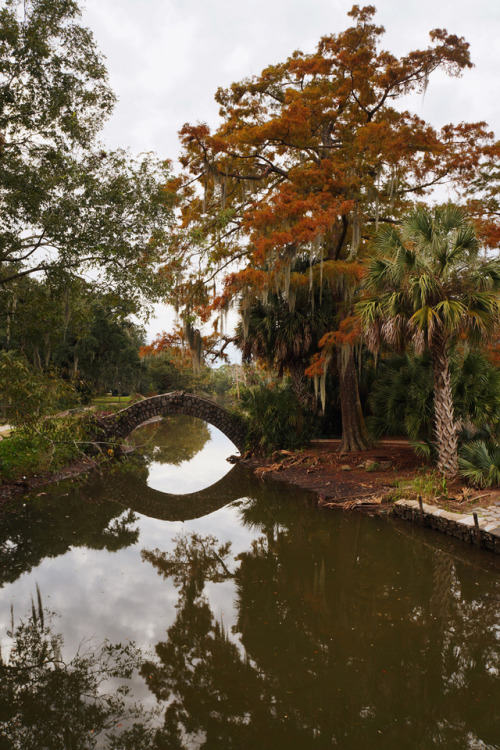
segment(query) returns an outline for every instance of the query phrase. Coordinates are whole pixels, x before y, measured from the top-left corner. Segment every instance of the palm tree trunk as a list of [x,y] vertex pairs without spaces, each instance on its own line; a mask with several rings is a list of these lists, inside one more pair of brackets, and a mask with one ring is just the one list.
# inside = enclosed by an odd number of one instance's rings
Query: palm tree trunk
[[367,433],[361,406],[353,350],[349,352],[347,363],[342,360],[342,355],[340,347],[337,353],[337,362],[339,378],[342,425],[342,433],[341,452],[365,451],[371,448]]
[[438,453],[437,467],[440,472],[451,478],[455,478],[458,473],[458,447],[457,428],[454,416],[454,410],[446,339],[440,334],[434,334],[431,346],[431,353],[434,381],[434,401],[436,446]]
[[310,389],[310,381],[304,374],[305,368],[303,364],[297,363],[291,363],[289,367],[292,391],[299,402],[308,409],[316,413],[317,411],[316,399]]

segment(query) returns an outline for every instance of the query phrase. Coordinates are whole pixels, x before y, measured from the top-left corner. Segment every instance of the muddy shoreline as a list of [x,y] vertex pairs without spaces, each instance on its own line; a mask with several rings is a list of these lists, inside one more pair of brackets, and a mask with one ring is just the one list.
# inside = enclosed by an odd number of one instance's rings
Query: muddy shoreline
[[17,480],[0,484],[0,502],[8,501],[18,496],[22,496],[37,489],[55,485],[63,481],[77,478],[84,475],[97,470],[97,463],[93,460],[89,458],[74,462],[56,472],[42,472],[38,474],[30,476],[24,476]]
[[340,441],[334,440],[314,441],[308,448],[297,451],[276,451],[271,458],[258,460],[253,457],[242,461],[250,466],[258,477],[269,478],[316,493],[321,507],[340,507],[346,509],[356,508],[373,512],[386,512],[394,504],[389,496],[396,482],[412,480],[420,468],[426,467],[404,440],[381,444],[376,448],[368,451],[345,454],[339,453]]

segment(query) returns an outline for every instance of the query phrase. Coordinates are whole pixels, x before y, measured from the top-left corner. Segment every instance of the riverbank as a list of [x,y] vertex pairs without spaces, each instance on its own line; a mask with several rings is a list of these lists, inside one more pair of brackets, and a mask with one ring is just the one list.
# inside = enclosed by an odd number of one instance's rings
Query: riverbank
[[313,442],[305,449],[292,452],[288,451],[276,451],[270,459],[261,461],[255,470],[258,476],[268,476],[302,488],[316,492],[323,507],[333,507],[378,506],[387,502],[386,496],[397,481],[412,481],[423,464],[404,441],[385,442],[370,451],[345,454],[339,452],[340,440],[319,440]]
[[[377,448],[365,452],[341,454],[339,440],[315,440],[305,449],[294,451],[276,451],[269,460],[250,456],[241,461],[249,465],[258,477],[275,479],[291,486],[314,492],[318,498],[318,506],[327,509],[359,510],[372,514],[390,513],[479,545],[500,552],[500,490],[477,490],[458,482],[446,483],[432,466],[418,458],[405,439],[381,441]],[[42,472],[0,485],[0,502],[67,480],[75,479],[96,469],[96,459],[83,458],[56,472]],[[419,497],[423,503],[422,508],[418,501]]]
[[340,441],[331,440],[315,441],[304,451],[276,451],[270,459],[258,463],[254,469],[257,476],[271,478],[317,493],[319,507],[364,511],[372,514],[389,513],[488,549],[500,553],[500,489],[481,490],[467,486],[459,480],[448,482],[441,477],[432,466],[418,458],[405,439],[381,441],[377,448],[364,452],[345,454],[339,453]]
[[74,462],[55,472],[43,472],[33,475],[27,475],[15,480],[0,484],[0,503],[25,494],[30,492],[57,484],[61,481],[75,479],[96,469],[96,461],[90,458],[84,458]]

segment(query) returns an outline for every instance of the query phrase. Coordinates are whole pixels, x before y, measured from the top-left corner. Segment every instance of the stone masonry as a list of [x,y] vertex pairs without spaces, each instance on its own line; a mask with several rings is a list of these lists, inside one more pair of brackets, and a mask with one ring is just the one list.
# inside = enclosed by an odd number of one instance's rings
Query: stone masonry
[[216,427],[228,437],[242,453],[246,436],[246,428],[243,420],[229,412],[224,408],[212,401],[183,391],[177,391],[144,399],[133,404],[115,414],[100,419],[96,422],[100,433],[98,440],[103,443],[109,440],[121,440],[125,438],[137,427],[153,417],[182,414],[198,418]]
[[422,502],[422,510],[418,501],[408,500],[400,500],[395,503],[394,510],[395,515],[418,524],[432,528],[467,542],[484,548],[500,554],[500,508],[498,504],[487,509],[479,508],[473,509],[477,516],[477,529],[472,511],[461,514],[448,511]]

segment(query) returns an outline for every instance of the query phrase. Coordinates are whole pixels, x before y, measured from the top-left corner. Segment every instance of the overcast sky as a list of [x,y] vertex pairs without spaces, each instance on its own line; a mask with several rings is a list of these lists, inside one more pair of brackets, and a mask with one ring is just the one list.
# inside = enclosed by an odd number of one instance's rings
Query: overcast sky
[[[217,125],[217,107],[213,99],[216,89],[261,71],[266,65],[281,61],[297,49],[312,52],[321,36],[340,31],[352,22],[346,15],[352,6],[351,0],[171,0],[87,0],[84,21],[91,28],[106,59],[112,86],[119,99],[114,115],[106,127],[103,137],[111,147],[128,147],[134,152],[153,150],[161,157],[176,160],[178,153],[177,132],[185,122],[205,121]],[[471,54],[475,67],[457,80],[438,73],[432,77],[426,95],[412,99],[412,110],[436,126],[451,122],[485,120],[498,135],[500,131],[500,88],[497,80],[500,67],[500,0],[378,0],[376,21],[386,27],[384,46],[397,55],[428,46],[430,29],[441,28],[465,37],[471,43]],[[157,319],[148,324],[149,335],[170,326],[172,316],[160,308]]]

